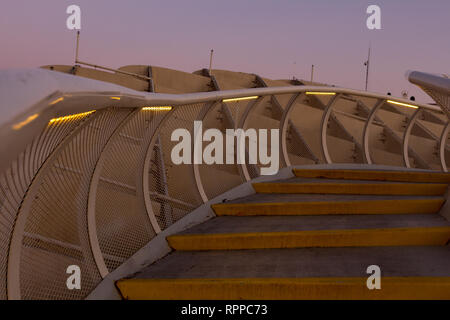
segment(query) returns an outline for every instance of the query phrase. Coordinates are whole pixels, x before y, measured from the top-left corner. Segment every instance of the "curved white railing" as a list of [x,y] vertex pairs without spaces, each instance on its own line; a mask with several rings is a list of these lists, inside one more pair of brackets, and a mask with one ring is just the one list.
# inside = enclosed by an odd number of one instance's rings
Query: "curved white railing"
[[441,106],[444,112],[450,117],[450,79],[446,76],[442,75],[438,75],[416,71],[408,71],[406,74],[407,79],[412,83],[420,87],[435,100],[437,104]]
[[[416,166],[429,167],[411,147],[409,141],[421,111],[441,116],[442,112],[438,107],[356,90],[333,87],[299,86],[258,88],[183,94],[144,93],[110,84],[45,70],[0,71],[0,106],[2,114],[0,122],[0,201],[0,298],[18,299],[49,298],[84,298],[103,278],[151,240],[154,236],[208,200],[258,175],[262,164],[213,164],[174,165],[170,160],[172,143],[170,136],[174,129],[185,128],[192,133],[195,120],[201,121],[205,127],[216,128],[267,128],[258,117],[278,98],[283,114],[270,117],[271,129],[280,129],[280,163],[284,166],[292,166],[298,157],[314,158],[314,162],[333,163],[328,139],[332,133],[353,144],[357,154],[355,162],[373,163],[370,129],[375,123],[389,132],[389,126],[376,117],[383,107],[398,108],[416,107],[418,111],[411,116],[398,148],[406,167],[411,167],[410,156],[415,159]],[[316,109],[318,117],[317,144],[321,154],[313,157],[302,151],[302,114],[297,112],[302,105]],[[349,114],[365,124],[360,137],[353,135],[337,117],[340,103],[353,103],[366,112],[367,118]],[[83,280],[81,290],[70,290],[65,286],[67,277],[65,270],[68,265],[80,265]],[[439,138],[438,162],[443,171],[447,171],[446,151],[449,128],[447,120]],[[366,105],[370,99],[372,108]]]

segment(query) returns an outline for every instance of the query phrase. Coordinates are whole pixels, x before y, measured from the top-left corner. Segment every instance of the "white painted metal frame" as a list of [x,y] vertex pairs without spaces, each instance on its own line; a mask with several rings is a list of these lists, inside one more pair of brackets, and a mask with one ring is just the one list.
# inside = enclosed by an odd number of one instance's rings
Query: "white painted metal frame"
[[[28,216],[29,216],[33,202],[45,176],[52,168],[56,160],[66,146],[70,144],[75,136],[90,124],[97,114],[94,114],[86,120],[80,125],[60,143],[56,149],[50,154],[36,174],[30,187],[24,196],[22,204],[18,212],[10,242],[8,257],[7,282],[7,295],[9,300],[17,300],[21,299],[20,282],[20,264],[22,249],[22,243],[25,232],[25,228]],[[89,250],[92,251],[92,246]]]
[[[258,97],[258,98],[249,102],[239,122],[239,123],[235,129],[240,128],[245,130],[249,115],[257,106],[262,101],[263,97]],[[247,166],[244,162],[238,166],[240,174],[244,177],[245,181],[246,182],[251,180],[250,174],[249,174]],[[235,147],[236,151],[238,147],[236,143]]]
[[103,148],[96,165],[91,180],[88,199],[87,222],[90,244],[94,259],[101,277],[104,278],[109,272],[102,254],[97,233],[96,218],[96,205],[97,191],[100,180],[100,176],[103,168],[103,165],[106,159],[105,152],[112,141],[119,135],[121,130],[140,110],[136,109],[128,115],[114,131]]
[[448,121],[444,129],[440,138],[439,149],[439,155],[441,166],[442,171],[447,172],[448,172],[448,168],[446,162],[445,155],[445,151],[447,143],[448,135],[450,131],[450,121]]
[[290,99],[282,115],[280,122],[280,144],[281,148],[282,162],[284,162],[287,167],[291,167],[291,163],[288,155],[287,146],[287,131],[289,122],[288,120],[292,112],[292,108],[298,100],[302,97],[304,93],[295,93]]
[[[0,112],[5,111],[4,116],[0,121],[0,141],[5,142],[0,145],[1,158],[0,163],[0,172],[8,167],[11,160],[16,158],[29,145],[30,141],[46,127],[50,119],[89,111],[107,109],[111,107],[130,109],[130,113],[115,130],[103,147],[103,151],[126,123],[143,107],[172,106],[172,111],[167,112],[152,131],[148,133],[143,149],[142,170],[137,174],[140,178],[137,189],[151,224],[156,234],[162,232],[153,210],[148,176],[151,157],[160,130],[176,109],[187,107],[191,104],[205,103],[196,119],[203,121],[208,113],[225,99],[257,96],[258,98],[249,102],[239,123],[234,126],[245,130],[249,117],[263,99],[278,94],[293,94],[283,112],[280,123],[280,143],[282,162],[287,166],[291,166],[286,143],[290,116],[295,104],[307,92],[331,92],[336,93],[326,107],[322,116],[320,129],[321,147],[324,158],[327,163],[332,163],[327,144],[327,127],[335,102],[343,95],[373,98],[378,100],[368,116],[363,131],[363,144],[365,163],[372,164],[369,142],[370,127],[376,116],[377,111],[390,99],[411,105],[411,101],[362,91],[332,87],[298,86],[257,88],[184,94],[177,95],[139,92],[103,82],[81,78],[45,70],[32,70],[25,74],[21,71],[5,74],[0,71],[0,80],[8,78],[0,88],[0,95],[8,92],[7,99],[0,106]],[[65,139],[46,160],[34,178],[30,188],[24,197],[14,228],[8,255],[8,298],[20,299],[20,272],[19,268],[23,235],[26,221],[34,198],[43,179],[57,157],[72,140],[75,134],[87,126],[96,115],[95,113]],[[104,158],[101,153],[92,175],[89,190],[87,217],[88,225],[89,247],[101,276],[105,277],[108,272],[99,243],[95,222],[95,198]],[[419,108],[410,121],[403,137],[403,156],[406,167],[410,167],[408,152],[411,132],[421,110],[429,110],[435,112],[443,112],[439,107],[424,104],[414,103]],[[193,179],[204,204],[209,201],[205,191],[197,164],[192,166]],[[445,149],[450,126],[450,122],[445,126],[440,139],[440,158],[442,170],[446,172]],[[237,164],[239,171],[244,182],[252,180],[246,164]],[[30,80],[17,91],[18,82],[25,76]],[[32,121],[26,122],[32,115],[38,115]],[[52,80],[43,84],[42,77]],[[26,123],[18,129],[16,123]],[[26,91],[26,100],[22,95]]]
[[331,156],[330,156],[328,148],[327,139],[327,134],[328,122],[333,110],[333,106],[339,99],[341,94],[337,94],[331,98],[324,111],[321,121],[321,147],[324,159],[325,159],[326,163],[331,164],[332,162]]
[[[200,195],[202,199],[203,203],[205,203],[209,200],[204,189],[199,169],[199,165],[194,161],[193,166],[194,177],[197,188]],[[212,110],[221,102],[218,101],[210,103],[205,104],[205,105],[197,117],[196,121],[201,121],[203,122],[205,118],[211,110]],[[198,151],[196,150],[195,149],[195,141],[199,138],[194,136],[192,143],[193,144],[192,149],[192,158],[194,158],[194,154]]]
[[159,123],[157,127],[153,133],[145,152],[145,158],[143,163],[142,170],[139,175],[141,178],[142,185],[137,188],[142,191],[142,195],[146,211],[152,226],[156,234],[160,234],[161,229],[154,213],[151,201],[151,195],[149,183],[149,179],[148,175],[150,171],[150,162],[153,151],[158,135],[159,130],[170,117],[174,110],[170,110]]
[[376,112],[386,103],[386,99],[380,99],[372,109],[368,117],[363,130],[363,141],[364,157],[367,164],[373,164],[370,153],[369,138],[370,131],[370,127],[376,116]]
[[403,154],[402,152],[404,164],[407,168],[411,168],[411,165],[409,159],[409,142],[412,130],[417,120],[420,115],[422,110],[418,108],[410,119],[406,129],[404,133],[403,142]]

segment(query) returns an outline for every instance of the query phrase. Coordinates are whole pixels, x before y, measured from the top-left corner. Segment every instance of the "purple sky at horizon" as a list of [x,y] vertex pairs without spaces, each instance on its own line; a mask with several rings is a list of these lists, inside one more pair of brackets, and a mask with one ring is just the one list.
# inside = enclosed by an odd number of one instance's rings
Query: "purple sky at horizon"
[[[205,0],[177,1],[173,0],[129,1],[85,0],[0,0],[0,69],[30,67],[52,64],[73,64],[75,47],[75,32],[66,29],[66,7],[71,4],[80,5],[82,12],[82,24],[80,50],[80,60],[115,68],[130,64],[154,65],[190,72],[209,66],[209,49],[215,49],[213,68],[254,73],[273,79],[292,78],[309,79],[311,64],[315,64],[315,81],[363,90],[365,73],[364,64],[370,43],[372,47],[371,74],[368,90],[382,93],[391,92],[398,97],[404,89],[424,103],[432,100],[405,79],[405,72],[411,69],[435,73],[450,73],[450,0],[375,0],[367,1],[339,0],[231,0],[223,1]],[[382,12],[382,30],[367,30],[366,25],[366,8],[371,4],[380,5]]]

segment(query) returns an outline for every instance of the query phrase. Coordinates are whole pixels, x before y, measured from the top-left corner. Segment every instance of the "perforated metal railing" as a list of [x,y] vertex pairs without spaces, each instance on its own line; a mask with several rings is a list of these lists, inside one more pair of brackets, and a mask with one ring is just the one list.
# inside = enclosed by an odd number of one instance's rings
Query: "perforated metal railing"
[[[171,140],[173,130],[184,128],[196,140],[193,121],[201,121],[204,133],[209,128],[219,129],[225,142],[228,129],[278,129],[280,166],[336,162],[389,164],[446,171],[449,164],[448,145],[449,121],[439,108],[385,96],[338,88],[304,86],[237,90],[181,95],[144,94],[105,84],[105,90],[88,92],[56,90],[43,99],[38,99],[3,125],[0,129],[2,159],[0,181],[0,299],[83,299],[108,275],[158,234],[207,201],[259,175],[264,164],[212,163],[174,164],[171,157],[174,146],[180,142]],[[81,290],[69,290],[65,283],[68,277],[66,270],[69,265],[78,265],[82,273]],[[192,140],[191,159],[197,151]]]

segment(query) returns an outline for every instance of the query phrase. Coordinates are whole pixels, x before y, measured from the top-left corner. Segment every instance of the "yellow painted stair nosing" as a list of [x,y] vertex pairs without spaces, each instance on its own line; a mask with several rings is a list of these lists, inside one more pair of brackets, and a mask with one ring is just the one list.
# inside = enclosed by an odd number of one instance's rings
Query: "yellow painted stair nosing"
[[418,299],[450,300],[450,277],[385,277],[381,276],[381,289],[369,290],[367,286],[367,277],[280,278],[237,278],[159,279],[125,279],[117,281],[116,284],[125,299],[150,300],[169,300],[173,299],[188,300],[204,300],[213,299],[236,300],[240,299],[249,300],[273,300],[280,299],[284,300],[323,299]]
[[341,182],[337,183],[329,182],[323,183],[319,182],[309,183],[308,182],[296,183],[283,182],[273,183],[253,183],[253,187],[257,193],[293,193],[316,194],[339,194],[372,195],[443,195],[447,190],[447,184],[436,184],[400,183],[396,184],[390,183],[357,183],[349,183]]
[[228,203],[212,204],[212,208],[218,216],[228,215],[235,216],[281,215],[317,215],[340,214],[400,214],[437,213],[445,201],[444,197],[436,199],[396,199],[337,201],[315,201],[293,202],[277,202],[255,203]]
[[321,230],[287,231],[283,232],[263,232],[200,234],[186,234],[174,235],[167,237],[167,241],[173,249],[181,251],[225,250],[292,248],[319,247],[356,247],[379,246],[441,246],[447,244],[450,238],[450,226],[443,227],[378,228],[355,229]]
[[426,172],[396,171],[369,170],[333,169],[293,169],[293,174],[299,177],[316,178],[337,179],[360,180],[388,181],[407,182],[441,183],[450,184],[450,173]]

